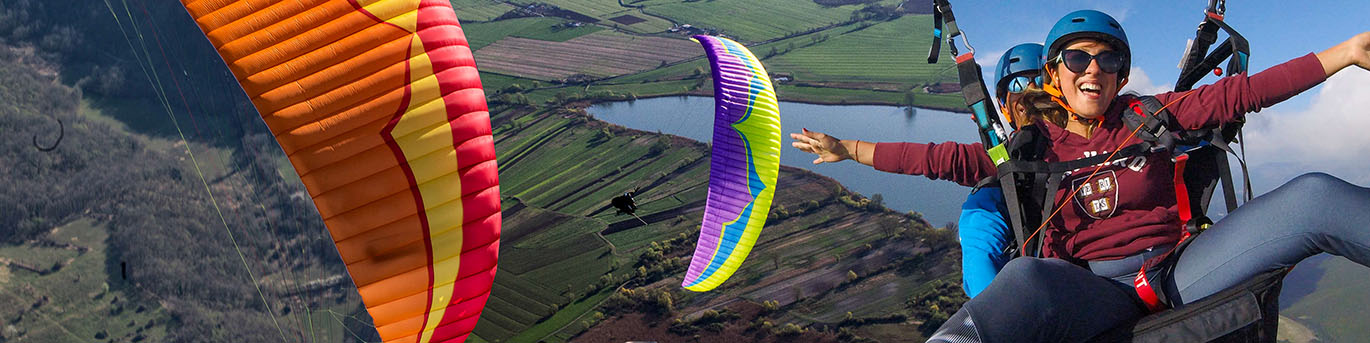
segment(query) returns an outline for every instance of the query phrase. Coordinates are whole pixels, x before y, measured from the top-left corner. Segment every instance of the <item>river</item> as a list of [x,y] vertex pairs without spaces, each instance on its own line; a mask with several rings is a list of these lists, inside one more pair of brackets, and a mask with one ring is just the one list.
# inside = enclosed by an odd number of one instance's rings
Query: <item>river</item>
[[[918,211],[931,223],[938,226],[958,219],[960,206],[970,189],[947,181],[931,180],[924,177],[888,173],[851,161],[813,165],[816,156],[791,147],[788,133],[797,132],[802,128],[826,133],[839,138],[878,142],[936,142],[953,141],[969,143],[979,141],[974,127],[967,114],[915,108],[912,112],[903,107],[863,105],[819,105],[789,102],[780,102],[782,125],[785,133],[781,159],[783,164],[807,169],[835,179],[849,189],[867,196],[881,194],[887,207],[903,212]],[[687,96],[657,98],[598,104],[586,110],[600,120],[639,130],[671,134],[705,142],[710,141],[715,103],[712,97]]]

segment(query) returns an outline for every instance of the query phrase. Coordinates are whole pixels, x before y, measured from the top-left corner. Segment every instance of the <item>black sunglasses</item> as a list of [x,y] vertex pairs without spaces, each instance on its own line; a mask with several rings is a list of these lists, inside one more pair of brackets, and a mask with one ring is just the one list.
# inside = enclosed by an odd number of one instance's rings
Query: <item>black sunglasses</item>
[[1098,62],[1101,71],[1107,73],[1118,73],[1127,62],[1126,56],[1119,52],[1115,51],[1108,51],[1102,52],[1097,55],[1092,55],[1085,51],[1071,49],[1073,50],[1062,50],[1056,60],[1063,63],[1067,69],[1075,73],[1082,73],[1087,69],[1092,60]]

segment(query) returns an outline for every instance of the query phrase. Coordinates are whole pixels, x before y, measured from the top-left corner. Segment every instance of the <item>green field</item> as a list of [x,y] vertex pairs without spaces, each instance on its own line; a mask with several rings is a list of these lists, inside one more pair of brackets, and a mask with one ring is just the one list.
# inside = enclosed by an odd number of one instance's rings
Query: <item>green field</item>
[[677,80],[685,78],[691,78],[706,77],[709,72],[709,68],[707,59],[700,57],[670,66],[657,68],[651,70],[618,77],[603,81],[600,83],[619,84],[633,84],[653,82],[661,80]]
[[[15,330],[0,332],[0,338],[21,342],[62,342],[111,341],[115,342],[164,341],[170,325],[175,322],[171,314],[156,301],[146,301],[134,296],[129,287],[138,287],[120,278],[120,262],[107,260],[105,240],[108,236],[105,227],[89,219],[81,219],[54,229],[41,244],[12,245],[0,247],[0,299],[0,318]],[[277,315],[278,324],[287,331],[319,341],[342,341],[359,333],[348,333],[339,321],[359,321],[369,325],[370,320],[344,314],[359,307],[360,299],[353,293],[335,301],[322,301],[318,295],[302,298],[317,303],[306,305],[298,302],[300,298],[281,295],[267,295],[274,305],[293,309]],[[298,272],[290,275],[296,278],[320,273]],[[39,269],[41,273],[19,267],[11,263]]]
[[[931,26],[931,15],[905,16],[893,21],[851,25],[823,32],[827,39],[811,46],[804,46],[805,40],[801,39],[793,44],[799,47],[766,60],[768,71],[772,73],[791,73],[797,82],[867,82],[900,84],[902,90],[914,84],[941,82],[956,82],[957,76],[953,56],[943,56],[935,66],[925,62],[931,38],[921,33]],[[778,42],[753,48],[753,53],[766,54],[773,48],[782,51],[786,51],[792,42]]]
[[[583,315],[595,309],[601,302],[616,290],[612,288],[606,288],[588,297],[581,298],[569,304],[555,315],[545,321],[534,326],[514,337],[509,341],[529,341],[545,339],[556,341],[569,341],[573,334],[585,329],[581,323],[574,321]],[[555,336],[547,337],[554,334]]]
[[1370,286],[1370,280],[1366,279],[1366,268],[1342,257],[1334,257],[1324,261],[1318,266],[1323,269],[1322,278],[1317,284],[1316,291],[1287,306],[1282,306],[1281,315],[1294,319],[1315,329],[1322,341],[1335,342],[1370,342],[1370,337],[1365,336],[1366,326],[1365,315],[1362,310],[1370,307],[1370,295],[1366,291]]
[[[711,94],[712,83],[708,82],[702,82],[698,80],[675,80],[641,83],[619,84],[592,84],[588,88],[591,92],[603,90],[611,90],[626,94],[632,94],[639,98],[692,94],[705,91]],[[555,92],[562,92],[567,90],[558,90],[545,92],[534,92],[532,96],[541,99],[550,99]],[[703,84],[701,88],[694,88],[694,86]]]
[[[648,6],[643,10],[648,13],[671,19],[680,24],[690,24],[697,27],[721,29],[724,34],[744,42],[758,42],[771,40],[848,21],[854,12],[861,9],[864,5],[853,5],[834,7],[825,7],[811,1],[777,0],[714,0],[693,2],[673,1],[645,1],[636,4]],[[893,0],[885,0],[878,3],[890,5],[900,2]]]
[[554,291],[541,286],[532,280],[505,272],[499,272],[491,294],[474,334],[490,341],[502,341],[519,333],[557,311],[554,307],[568,300]]
[[[601,192],[620,192],[622,179],[594,177],[589,175],[613,175],[610,171],[626,165],[630,168],[651,171],[652,163],[640,163],[634,154],[645,154],[648,146],[626,136],[617,137],[594,144],[595,130],[557,113],[539,112],[516,118],[504,118],[508,113],[495,113],[496,121],[518,123],[519,129],[507,128],[496,133],[497,149],[500,153],[502,193],[507,197],[517,197],[517,201],[505,201],[505,209],[520,206],[514,216],[506,219],[505,236],[510,238],[501,242],[501,261],[494,291],[475,333],[482,341],[526,341],[550,334],[590,309],[608,292],[583,299],[587,286],[598,283],[600,276],[613,271],[616,257],[607,243],[595,234],[607,225],[604,221],[572,214],[593,211],[607,203],[607,198],[599,198]],[[556,146],[561,149],[545,149],[539,147]],[[631,167],[635,163],[642,164],[642,168]]]
[[[497,274],[494,289],[475,332],[479,336],[488,341],[521,341],[510,337],[526,334],[534,327],[542,327],[550,316],[580,315],[567,311],[573,309],[566,304],[573,299],[567,296],[575,293],[577,300],[587,286],[597,282],[600,275],[610,272],[612,256],[602,243],[597,247],[567,240],[566,244],[540,249],[502,248],[500,270]],[[547,252],[568,252],[563,256],[550,256]],[[557,232],[558,228],[548,228],[548,231]],[[517,274],[515,270],[526,270]]]
[[[87,218],[54,229],[46,240],[67,246],[37,246],[30,244],[0,247],[0,261],[33,266],[45,271],[60,265],[58,270],[44,275],[10,265],[0,266],[0,317],[10,329],[0,332],[0,337],[17,342],[78,342],[110,340],[120,342],[138,340],[163,341],[172,318],[157,302],[136,300],[128,295],[123,287],[131,286],[114,281],[106,272],[111,266],[105,255],[106,229]],[[85,252],[68,247],[84,247]]]
[[[653,15],[643,13],[637,9],[621,7],[617,0],[514,0],[510,3],[525,5],[536,3],[545,3],[565,9],[600,20],[595,24],[640,33],[651,33],[667,31],[672,25],[670,21]],[[609,19],[624,15],[630,15],[646,21],[629,25],[621,25]]]
[[[935,64],[927,64],[925,58],[930,39],[924,35],[912,35],[907,32],[921,32],[931,25],[931,17],[926,15],[910,15],[888,22],[862,22],[833,28],[805,35],[748,47],[761,59],[769,74],[790,76],[793,81],[777,84],[778,96],[782,101],[833,104],[879,104],[908,105],[911,94],[914,106],[957,111],[964,111],[964,101],[959,94],[929,94],[922,91],[920,86],[941,82],[957,82],[952,56],[945,55]],[[665,67],[610,79],[596,84],[632,91],[636,89],[649,89],[664,81],[685,85],[694,85],[688,81],[710,77],[706,60],[701,58]],[[692,92],[710,95],[711,82],[702,82],[701,88]]]
[[489,21],[494,19],[515,8],[507,3],[491,0],[449,0],[458,17],[463,23]]
[[485,23],[467,23],[463,27],[472,50],[476,51],[500,39],[507,37],[515,37],[562,42],[577,37],[603,30],[605,28],[594,26],[586,26],[566,28],[560,25],[571,22],[566,19],[550,17],[530,17],[526,18],[517,18]]
[[[908,105],[905,93],[895,92],[866,90],[785,85],[780,85],[777,92],[781,100],[811,103],[842,104],[887,104]],[[913,96],[913,105],[922,108],[929,108],[952,111],[965,111],[964,99],[959,93],[947,94],[931,94],[916,92]]]

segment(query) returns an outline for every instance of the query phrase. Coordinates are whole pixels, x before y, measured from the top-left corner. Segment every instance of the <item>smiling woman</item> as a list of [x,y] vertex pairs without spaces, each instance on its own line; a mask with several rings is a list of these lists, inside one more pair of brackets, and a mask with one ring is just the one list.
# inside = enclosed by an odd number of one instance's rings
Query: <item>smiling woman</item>
[[[1360,34],[1323,52],[1300,57],[1253,75],[1239,73],[1190,91],[1163,93],[1152,96],[1117,95],[1119,88],[1126,83],[1130,52],[1125,33],[1115,19],[1101,12],[1086,10],[1066,14],[1047,35],[1043,89],[1029,88],[1021,103],[1036,117],[1044,145],[1040,154],[1043,165],[1069,172],[1051,175],[1045,204],[1060,204],[1043,208],[1041,224],[1026,240],[1042,234],[1042,254],[1011,260],[983,293],[970,301],[937,331],[930,341],[1080,341],[1098,337],[1106,331],[1170,307],[1178,308],[1258,281],[1278,280],[1284,269],[1314,254],[1329,253],[1346,257],[1362,265],[1370,265],[1370,232],[1363,229],[1370,216],[1358,209],[1370,207],[1370,191],[1322,173],[1306,174],[1236,209],[1216,223],[1190,219],[1185,152],[1165,139],[1185,139],[1185,132],[1203,132],[1242,121],[1244,114],[1274,105],[1322,82],[1326,77],[1352,65],[1370,70],[1370,32]],[[972,174],[986,163],[969,163],[938,156],[937,150],[964,149],[954,146],[948,148],[932,147],[932,160],[917,154],[904,154],[903,159],[923,163],[919,168],[952,175]],[[1233,54],[1243,64],[1246,56]],[[1342,214],[1332,219],[1322,213]],[[1060,309],[1043,313],[1040,308]]]

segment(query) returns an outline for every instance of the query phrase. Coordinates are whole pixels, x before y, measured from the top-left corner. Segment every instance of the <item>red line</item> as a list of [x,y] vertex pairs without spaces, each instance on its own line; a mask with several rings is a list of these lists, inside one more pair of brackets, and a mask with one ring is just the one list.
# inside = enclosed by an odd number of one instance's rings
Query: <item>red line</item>
[[200,132],[197,120],[190,108],[172,67],[169,62],[169,58],[166,53],[160,40],[159,35],[157,30],[150,20],[151,16],[141,1],[138,1],[140,8],[146,17],[144,22],[149,28],[158,47],[168,71],[169,78],[171,79],[182,101],[188,115],[192,123],[192,127],[195,131],[196,136],[203,136]]
[[[1123,140],[1105,160],[1106,164],[1097,166],[1090,175],[1085,178],[1085,182],[1088,182],[1094,178],[1103,167],[1108,165],[1107,161],[1112,161],[1114,156],[1125,147],[1126,143],[1135,137],[1143,126],[1139,125]],[[1020,253],[1025,252],[1027,243],[1045,228],[1049,223],[1066,205],[1070,201],[1063,201],[1048,217],[1043,219],[1041,225],[1031,234],[1024,240],[1024,244],[1020,248]],[[1182,95],[1161,107],[1157,112],[1158,113],[1165,110],[1170,106],[1194,93],[1193,91],[1186,91]],[[1067,200],[1075,194],[1079,189],[1079,185],[1075,185],[1066,196]],[[1044,254],[1041,250],[1038,254]]]
[[[412,98],[412,85],[409,81],[411,74],[409,66],[411,56],[406,53],[405,60],[404,91],[400,105],[392,116],[391,121],[384,127],[380,133],[383,139],[395,155],[399,165],[403,170],[413,195],[421,226],[421,232],[426,252],[425,257],[428,263],[429,288],[427,292],[428,301],[425,302],[425,309],[422,313],[423,323],[416,338],[416,342],[421,340],[432,310],[433,293],[431,288],[435,279],[433,267],[433,257],[432,244],[430,236],[430,226],[421,194],[411,166],[407,162],[403,151],[393,137],[393,131],[398,122],[405,113]],[[397,28],[403,29],[398,26],[383,21],[360,7],[355,0],[348,0],[357,11],[367,15],[376,20],[381,24],[388,24]],[[412,46],[413,35],[410,40]]]

